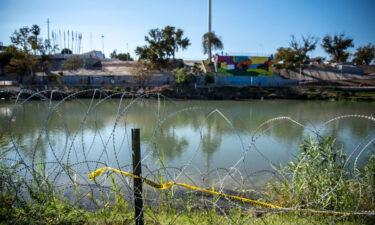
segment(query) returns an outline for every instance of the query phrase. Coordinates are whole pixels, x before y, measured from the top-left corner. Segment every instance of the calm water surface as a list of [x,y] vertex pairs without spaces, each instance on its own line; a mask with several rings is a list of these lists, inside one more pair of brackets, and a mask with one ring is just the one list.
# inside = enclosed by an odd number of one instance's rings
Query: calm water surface
[[[76,100],[63,102],[31,101],[19,106],[8,103],[0,103],[1,134],[12,134],[13,140],[12,146],[19,149],[19,155],[12,151],[7,157],[20,158],[30,162],[44,159],[49,162],[77,163],[87,161],[100,162],[116,168],[130,165],[131,149],[131,128],[141,128],[143,164],[150,170],[158,169],[162,163],[167,167],[176,167],[189,174],[199,174],[218,173],[217,168],[226,168],[237,167],[241,173],[248,174],[271,169],[273,165],[284,165],[298,155],[298,148],[304,137],[318,131],[320,135],[328,135],[336,137],[338,145],[342,145],[348,153],[353,152],[363,141],[367,142],[374,138],[375,122],[359,118],[344,118],[322,126],[325,122],[338,116],[359,114],[368,116],[375,115],[375,102],[339,102],[283,100],[221,101],[190,101],[142,100],[138,101],[112,99],[104,101]],[[369,144],[360,158],[360,162],[364,161],[375,145]],[[81,165],[87,170],[91,170],[102,165],[95,163]],[[279,118],[265,124],[259,128],[260,124],[275,118]],[[277,117],[289,117],[298,123]]]

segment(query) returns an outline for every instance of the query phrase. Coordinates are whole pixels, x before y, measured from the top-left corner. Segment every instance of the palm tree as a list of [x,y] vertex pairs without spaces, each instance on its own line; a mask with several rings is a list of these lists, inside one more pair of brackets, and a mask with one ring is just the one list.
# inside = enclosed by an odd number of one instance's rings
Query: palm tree
[[212,50],[220,50],[224,48],[223,44],[221,40],[218,36],[216,36],[215,32],[208,32],[203,35],[202,45],[203,47],[204,54],[208,54],[208,58],[210,63],[212,62]]

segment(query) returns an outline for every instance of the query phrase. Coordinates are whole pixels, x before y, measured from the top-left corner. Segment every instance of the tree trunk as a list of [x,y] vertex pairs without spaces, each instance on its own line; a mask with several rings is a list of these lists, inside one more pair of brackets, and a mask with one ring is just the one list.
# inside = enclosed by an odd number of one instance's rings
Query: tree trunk
[[212,63],[212,55],[211,42],[209,38],[207,43],[208,45],[208,58],[210,63]]

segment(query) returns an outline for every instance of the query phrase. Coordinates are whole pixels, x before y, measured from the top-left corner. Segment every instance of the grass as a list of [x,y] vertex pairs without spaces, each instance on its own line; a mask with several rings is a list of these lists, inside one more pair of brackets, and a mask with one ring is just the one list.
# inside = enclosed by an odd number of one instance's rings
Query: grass
[[[345,169],[346,156],[342,147],[336,145],[335,140],[331,138],[320,138],[316,140],[309,137],[301,144],[300,153],[295,160],[284,167],[280,167],[280,175],[286,179],[270,184],[263,192],[263,201],[286,207],[300,206],[307,209],[321,209],[341,211],[374,211],[375,205],[375,184],[374,180],[375,168],[375,153],[370,157],[366,166],[351,173]],[[113,174],[109,176],[112,189],[108,192],[94,198],[90,194],[90,198],[98,206],[99,210],[88,211],[78,204],[74,207],[70,205],[62,193],[56,192],[48,178],[44,164],[40,163],[33,172],[32,182],[28,182],[11,173],[9,168],[0,163],[1,184],[0,189],[0,224],[91,224],[95,225],[114,224],[134,224],[134,212],[123,195],[124,191],[117,182]],[[158,203],[152,205],[145,202],[145,224],[269,224],[371,224],[375,216],[345,216],[313,214],[305,212],[261,213],[255,213],[242,208],[238,205],[232,204],[230,208],[209,207],[198,203],[207,200],[215,202],[215,198],[209,199],[204,196],[189,195],[185,200],[174,201],[175,194],[172,188],[161,193],[157,191]],[[163,182],[163,175],[158,173],[157,178],[159,182]],[[160,163],[161,165],[164,159],[162,154]],[[79,186],[75,191],[80,193]],[[313,201],[313,204],[305,205]],[[1,145],[5,146],[3,140]]]

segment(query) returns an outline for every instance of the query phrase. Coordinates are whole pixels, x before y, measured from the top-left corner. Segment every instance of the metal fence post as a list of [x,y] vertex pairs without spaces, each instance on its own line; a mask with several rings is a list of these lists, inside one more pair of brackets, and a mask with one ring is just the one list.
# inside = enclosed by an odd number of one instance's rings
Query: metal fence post
[[[136,129],[132,129],[132,150],[133,170],[133,174],[140,177],[142,176],[141,165],[140,139],[140,129],[138,128]],[[134,178],[134,193],[135,215],[135,224],[138,225],[144,225],[143,214],[143,208],[142,187],[142,180],[138,178]]]

